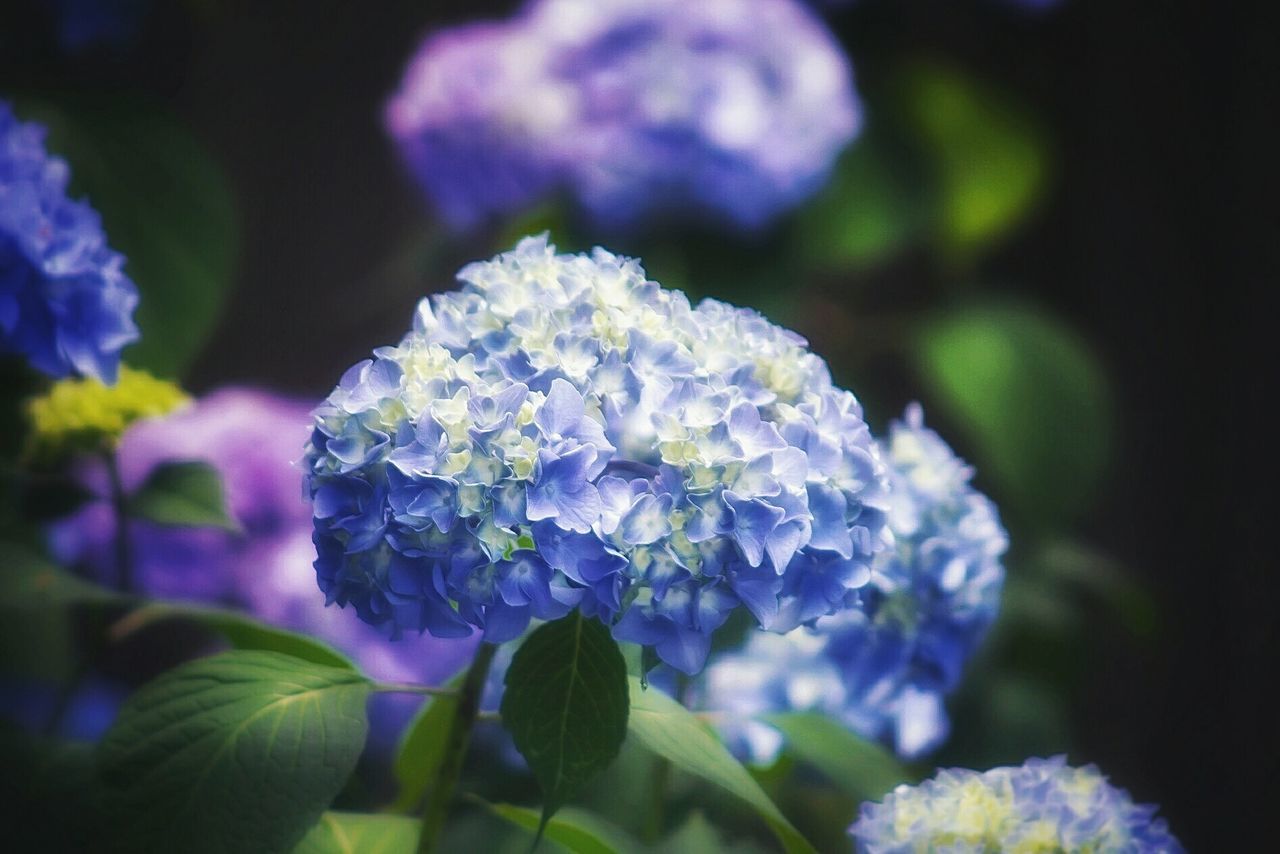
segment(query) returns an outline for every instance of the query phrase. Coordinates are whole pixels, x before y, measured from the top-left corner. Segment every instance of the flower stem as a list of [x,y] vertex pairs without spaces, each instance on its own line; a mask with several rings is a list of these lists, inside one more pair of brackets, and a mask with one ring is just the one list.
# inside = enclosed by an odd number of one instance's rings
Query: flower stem
[[445,751],[434,781],[427,794],[418,846],[419,854],[436,850],[461,771],[487,677],[497,646],[489,643],[481,643],[460,688],[446,740]]
[[126,500],[126,496],[115,450],[108,450],[103,454],[109,482],[111,504],[116,526],[114,541],[114,550],[117,588],[122,592],[129,593],[133,586]]

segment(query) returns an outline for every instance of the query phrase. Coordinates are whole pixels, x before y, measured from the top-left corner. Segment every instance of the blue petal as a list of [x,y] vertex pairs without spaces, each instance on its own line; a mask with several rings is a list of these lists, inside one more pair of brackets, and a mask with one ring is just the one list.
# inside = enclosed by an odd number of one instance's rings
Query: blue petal
[[568,382],[562,379],[552,380],[550,389],[543,404],[535,414],[534,419],[539,428],[548,436],[562,436],[572,432],[584,417],[584,402],[580,393]]
[[758,566],[763,561],[766,541],[784,515],[784,511],[757,499],[744,499],[729,491],[725,491],[724,497],[733,515],[733,535],[751,566]]

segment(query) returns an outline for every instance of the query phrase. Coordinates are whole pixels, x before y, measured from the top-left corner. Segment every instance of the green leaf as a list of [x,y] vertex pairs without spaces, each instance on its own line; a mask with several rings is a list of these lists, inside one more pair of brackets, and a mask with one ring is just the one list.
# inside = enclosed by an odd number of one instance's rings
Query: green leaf
[[674,766],[718,785],[752,806],[775,833],[787,852],[813,852],[813,848],[785,817],[746,770],[729,752],[715,735],[690,712],[672,698],[658,690],[643,688],[638,678],[630,676],[631,710],[627,731],[648,749],[670,761]]
[[107,608],[130,601],[129,597],[79,578],[52,563],[31,547],[0,541],[0,576],[4,585],[4,596],[0,598],[0,667],[10,674],[55,681],[73,677],[77,668],[77,624],[82,625],[85,612],[104,613]]
[[131,850],[205,852],[289,850],[307,834],[346,782],[363,748],[368,726],[364,706],[371,687],[365,677],[346,669],[321,666],[279,653],[246,650],[229,652],[185,664],[151,682],[127,700],[98,750],[106,813],[114,818],[120,847]]
[[207,463],[196,461],[173,461],[162,463],[155,467],[144,482],[129,499],[129,515],[159,524],[175,526],[214,527],[239,532],[240,526],[227,512],[220,476],[214,468]]
[[662,842],[661,850],[673,854],[709,854],[728,850],[728,847],[717,829],[707,819],[701,811],[693,811],[685,820],[682,825]]
[[152,602],[132,611],[112,627],[111,634],[117,640],[155,624],[171,620],[183,620],[196,623],[222,636],[235,648],[278,652],[320,665],[357,670],[351,660],[343,654],[320,640],[263,623],[241,613],[224,609],[178,603]]
[[0,577],[4,579],[5,594],[0,603],[0,608],[38,611],[88,604],[110,604],[128,601],[129,597],[107,588],[82,580],[54,564],[38,552],[26,546],[0,541]]
[[1130,570],[1113,557],[1081,543],[1055,539],[1047,545],[1036,555],[1035,566],[1046,578],[1072,585],[1096,597],[1110,607],[1128,631],[1139,637],[1149,636],[1157,630],[1159,623],[1159,611],[1150,593]]
[[[395,759],[394,772],[400,788],[392,809],[401,812],[415,811],[445,756],[446,743],[460,696],[442,694],[430,698],[419,710],[404,732]],[[462,684],[464,674],[459,674],[445,684],[445,688],[456,689]]]
[[842,155],[827,185],[820,194],[801,210],[799,228],[802,252],[809,262],[821,268],[864,268],[887,259],[905,248],[919,234],[924,218],[924,208],[921,195],[895,157],[895,149],[872,134],[862,137]]
[[968,250],[1002,237],[1020,221],[1038,199],[1046,182],[1049,159],[1042,133],[1026,113],[1010,97],[993,86],[968,78],[953,68],[921,62],[905,76],[904,102],[910,123],[935,163],[940,194],[939,235],[944,245],[954,250]]
[[569,799],[613,760],[626,737],[628,714],[626,663],[607,627],[575,610],[571,615],[537,628],[516,651],[505,678],[505,690],[501,706],[502,721],[539,782],[543,795],[543,825]]
[[417,849],[419,822],[408,817],[382,814],[368,814],[327,811],[294,849],[294,854],[413,854]]
[[116,96],[97,95],[92,98],[64,98],[57,101],[20,100],[18,114],[48,126],[47,150],[68,160],[73,197],[85,196],[102,217],[108,244],[126,256],[125,271],[138,286],[140,297],[136,318],[141,331],[140,341],[126,350],[125,361],[163,376],[181,375],[215,327],[234,277],[239,228],[228,180],[202,144],[178,120],[152,105]]
[[[589,812],[569,807],[564,809],[547,822],[544,833],[546,838],[562,846],[573,854],[628,854],[641,851],[641,846],[622,831],[603,819]],[[540,811],[501,803],[485,803],[486,807],[494,814],[534,834],[538,834],[541,821]]]
[[1059,321],[1035,309],[1016,305],[973,306],[928,322],[915,343],[916,362],[931,397],[971,443],[980,479],[990,476],[998,482],[1003,507],[1012,515],[1022,514],[1038,522],[1058,523],[1083,509],[1093,496],[1108,460],[1113,432],[1113,401],[1107,377],[1086,343]]
[[912,779],[910,773],[884,748],[864,740],[836,721],[816,713],[782,713],[763,716],[762,720],[778,729],[785,737],[788,750],[802,761],[818,769],[840,787],[842,791],[859,800],[877,800],[898,785]]

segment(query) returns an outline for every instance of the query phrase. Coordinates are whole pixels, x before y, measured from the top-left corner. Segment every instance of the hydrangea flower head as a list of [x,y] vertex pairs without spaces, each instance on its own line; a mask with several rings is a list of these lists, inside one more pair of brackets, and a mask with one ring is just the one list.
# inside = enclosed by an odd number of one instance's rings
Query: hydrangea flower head
[[[743,651],[720,658],[709,669],[705,705],[744,718],[764,712],[794,710],[820,711],[838,718],[867,738],[890,740],[899,754],[912,758],[936,746],[946,737],[949,726],[942,698],[959,684],[965,662],[973,654],[997,613],[1004,572],[1000,559],[1008,544],[993,503],[970,487],[972,472],[934,431],[924,427],[921,409],[913,404],[891,430],[881,449],[890,472],[889,525],[895,545],[875,558],[870,583],[859,590],[860,606],[817,621],[812,631],[803,630],[781,637],[754,635]],[[758,761],[769,761],[778,741],[759,725],[736,723],[725,732],[739,751]]]
[[461,27],[430,36],[409,66],[401,88],[387,106],[387,125],[405,159],[447,220],[464,229],[494,215],[514,212],[557,192],[569,196],[592,223],[606,230],[630,229],[658,217],[701,215],[745,229],[756,229],[819,188],[838,153],[859,129],[859,110],[846,57],[819,19],[796,0],[533,0],[512,20]]
[[1113,852],[1120,854],[1178,854],[1184,850],[1152,806],[1135,804],[1127,792],[1111,785],[1095,766],[1072,768],[1060,757],[1030,760],[1018,767],[1000,767],[981,773],[963,769],[945,769],[918,786],[899,786],[879,803],[864,803],[859,818],[851,828],[859,854],[892,854],[929,851],[979,852],[1002,851],[1036,854],[1066,851]]
[[95,450],[113,447],[131,424],[140,419],[164,415],[188,403],[190,398],[173,382],[157,378],[144,371],[121,365],[117,382],[112,386],[92,377],[59,380],[43,395],[28,402],[27,409],[32,428],[33,448],[37,454],[54,456],[77,450]]
[[123,272],[124,258],[107,246],[98,215],[84,202],[70,200],[66,194],[69,172],[65,161],[45,153],[42,128],[19,122],[6,102],[0,100],[0,354],[15,353],[26,358],[37,369],[55,378],[75,373],[114,383],[121,350],[139,336],[132,317],[138,298],[136,288]]
[[588,255],[558,255],[544,237],[525,239],[512,251],[460,271],[461,289],[421,301],[413,329],[400,343],[351,368],[315,415],[316,428],[304,458],[314,510],[318,582],[331,602],[353,605],[364,619],[392,633],[426,630],[441,636],[467,635],[477,626],[494,642],[516,637],[532,618],[554,619],[577,607],[611,625],[617,638],[653,646],[664,660],[687,673],[701,669],[713,631],[741,604],[766,627],[781,632],[846,607],[870,577],[871,560],[883,546],[885,475],[856,398],[832,384],[825,362],[805,349],[804,340],[751,311],[708,300],[693,308],[684,296],[646,279],[638,263],[598,248]]

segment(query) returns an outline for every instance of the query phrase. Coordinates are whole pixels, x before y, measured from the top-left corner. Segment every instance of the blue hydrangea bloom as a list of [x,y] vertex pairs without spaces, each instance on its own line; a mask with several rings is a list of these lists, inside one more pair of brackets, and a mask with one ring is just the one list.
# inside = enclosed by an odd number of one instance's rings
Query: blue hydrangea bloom
[[825,362],[806,350],[804,340],[753,312],[709,300],[693,308],[682,294],[647,280],[639,263],[596,248],[590,255],[557,255],[544,237],[523,239],[515,250],[460,271],[461,289],[421,301],[413,329],[400,343],[351,368],[315,415],[315,430],[306,452],[307,488],[314,504],[317,579],[330,602],[353,606],[365,620],[395,636],[407,630],[462,637],[478,627],[493,643],[516,637],[532,619],[555,619],[576,608],[611,625],[616,638],[652,646],[663,660],[688,673],[702,669],[712,634],[737,606],[746,606],[764,628],[782,632],[847,607],[871,576],[871,561],[885,547],[886,475],[856,398],[833,385]]
[[83,201],[73,201],[66,196],[69,173],[65,161],[45,153],[42,128],[18,122],[7,102],[0,101],[0,353],[16,353],[26,358],[34,367],[55,378],[75,373],[114,383],[121,349],[139,337],[132,316],[138,298],[136,288],[123,272],[124,258],[107,246],[98,215]]
[[848,60],[822,22],[797,0],[534,0],[508,21],[470,25],[431,35],[408,67],[400,89],[387,106],[386,123],[403,156],[446,220],[462,229],[560,193],[570,198],[591,223],[605,230],[631,229],[658,218],[699,217],[746,229],[759,228],[821,187],[838,153],[859,130],[860,113]]
[[963,769],[945,769],[918,786],[899,786],[879,803],[864,803],[858,819],[850,829],[859,854],[906,854],[910,852],[943,850],[963,854],[995,851],[1040,852],[1082,851],[1122,854],[1179,854],[1184,850],[1153,806],[1135,804],[1127,792],[1111,785],[1095,766],[1072,768],[1062,756],[1049,759],[1030,759],[1021,766],[996,768],[982,773]]
[[[914,757],[937,746],[948,734],[948,720],[942,699],[958,684],[965,665],[997,614],[1004,573],[1000,559],[1008,544],[993,503],[970,487],[972,472],[935,432],[925,427],[921,410],[914,404],[892,428],[881,450],[890,472],[889,523],[895,546],[876,557],[870,582],[859,590],[860,606],[817,621],[814,627],[783,636],[755,635],[741,652],[722,657],[708,668],[704,705],[734,715],[724,734],[739,753],[761,762],[770,760],[778,747],[778,734],[748,719],[765,711],[816,710],[840,719],[865,737],[890,741],[901,756]],[[823,511],[811,499],[810,510],[817,518]]]

